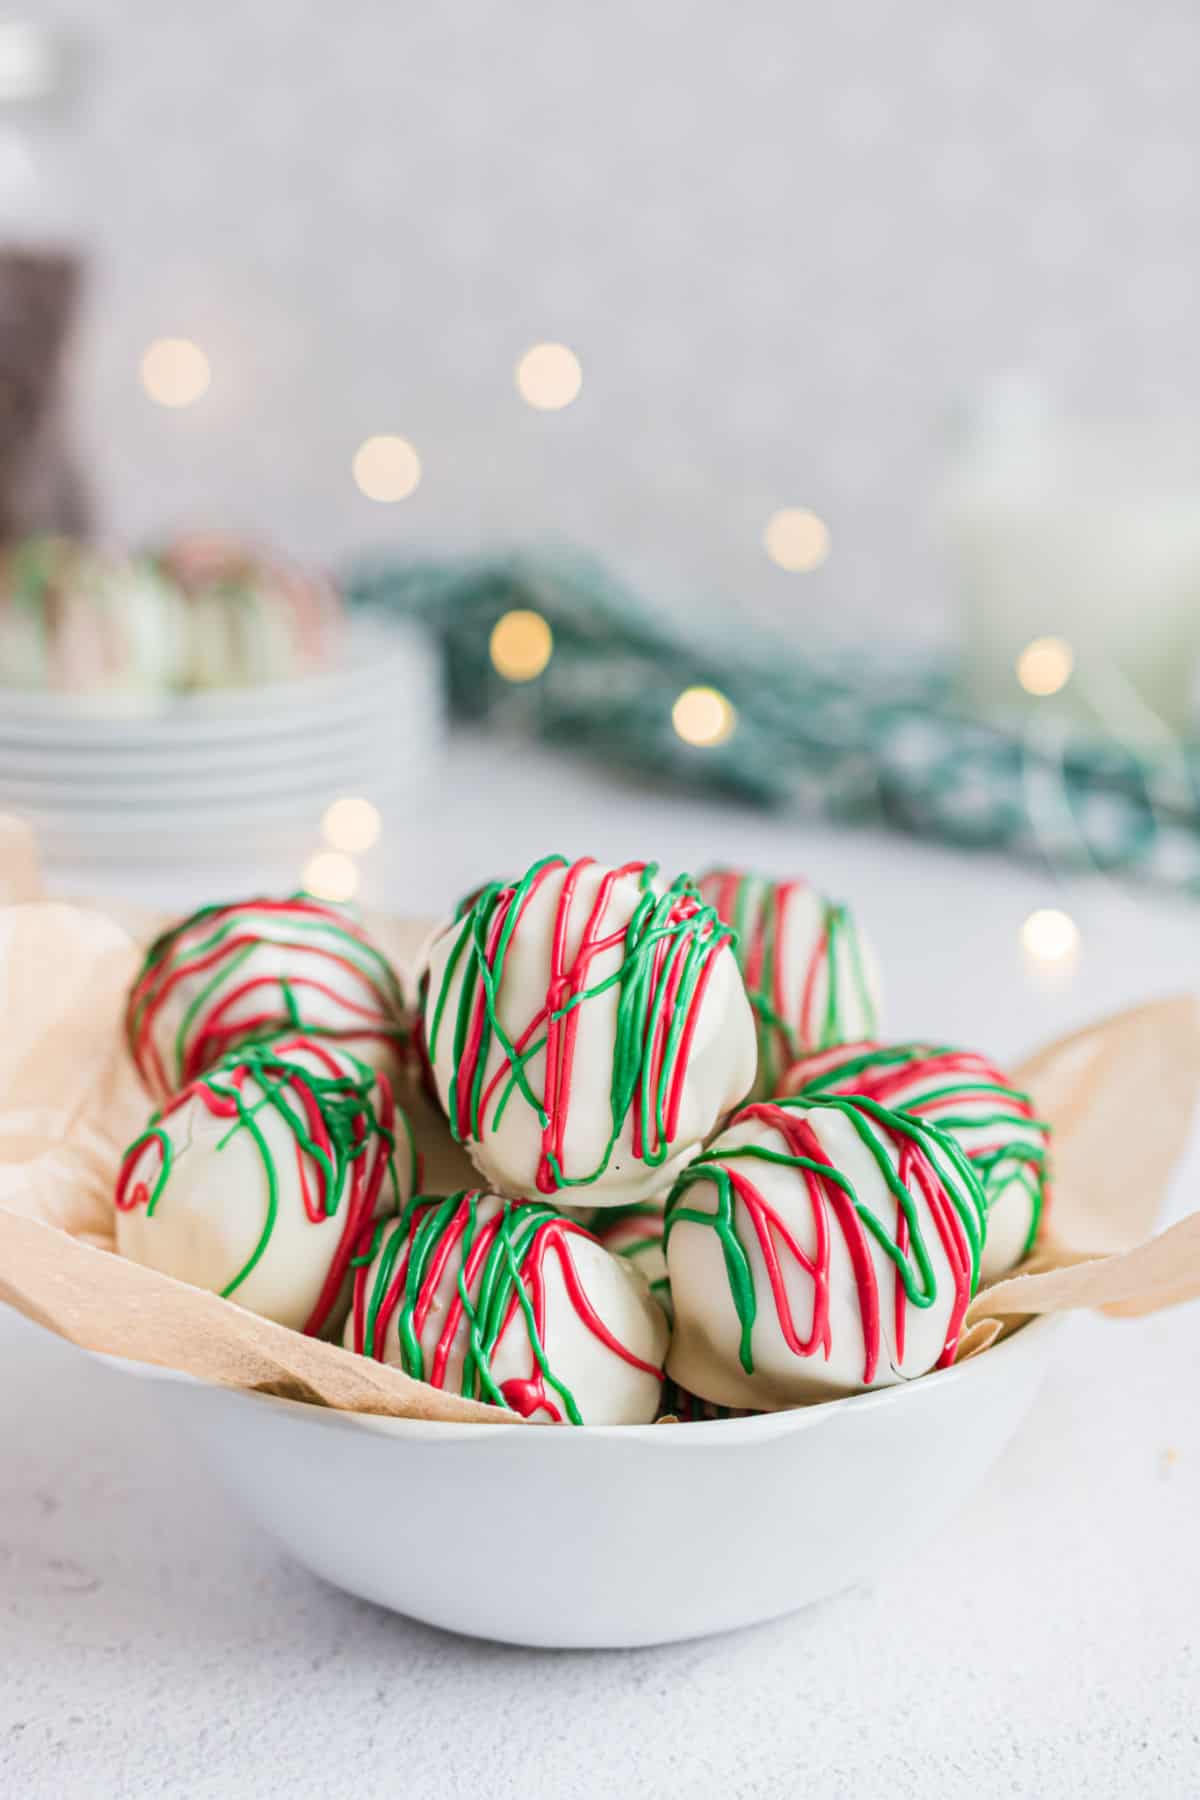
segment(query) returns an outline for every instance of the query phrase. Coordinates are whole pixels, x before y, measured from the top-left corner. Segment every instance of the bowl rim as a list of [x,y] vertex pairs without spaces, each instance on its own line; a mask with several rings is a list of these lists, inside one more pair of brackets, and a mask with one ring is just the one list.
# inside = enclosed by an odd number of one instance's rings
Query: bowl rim
[[[996,1359],[1012,1359],[1018,1354],[1045,1353],[1056,1329],[1065,1324],[1065,1314],[1040,1314],[1024,1320],[1001,1341],[961,1363],[888,1386],[809,1405],[755,1414],[745,1418],[688,1421],[685,1429],[665,1428],[658,1423],[627,1425],[587,1425],[565,1429],[535,1428],[538,1443],[562,1446],[611,1440],[624,1444],[651,1444],[667,1449],[755,1443],[817,1427],[831,1420],[897,1406],[910,1388],[931,1396],[971,1380],[978,1367],[997,1369]],[[168,1366],[145,1363],[106,1352],[84,1350],[91,1359],[129,1375],[229,1396],[231,1400],[263,1404],[298,1421],[302,1417],[319,1428],[369,1433],[373,1436],[440,1443],[515,1441],[530,1437],[517,1421],[497,1423],[414,1418],[340,1410],[269,1393],[225,1386]],[[576,1453],[559,1448],[550,1454]]]

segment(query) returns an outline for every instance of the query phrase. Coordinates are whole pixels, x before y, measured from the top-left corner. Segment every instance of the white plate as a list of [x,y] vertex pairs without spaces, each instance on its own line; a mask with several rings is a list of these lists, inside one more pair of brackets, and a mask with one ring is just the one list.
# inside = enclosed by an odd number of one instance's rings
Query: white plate
[[366,748],[391,747],[393,740],[434,729],[438,717],[436,696],[407,685],[404,706],[397,706],[395,683],[376,700],[315,721],[305,714],[288,733],[273,731],[255,739],[228,738],[212,743],[176,743],[101,744],[87,750],[74,746],[9,746],[0,741],[0,781],[13,790],[24,784],[31,790],[30,799],[44,798],[49,791],[86,794],[94,787],[145,794],[149,769],[157,791],[170,781],[194,785],[209,777],[238,778],[248,771],[261,772],[295,765],[299,761],[346,753],[361,756]]
[[365,721],[339,735],[304,739],[282,753],[261,751],[228,759],[196,755],[164,768],[155,760],[149,779],[145,769],[112,775],[102,768],[80,768],[63,775],[14,773],[0,756],[0,803],[12,809],[43,809],[87,815],[107,807],[134,807],[144,812],[173,810],[179,805],[209,808],[235,807],[257,797],[289,793],[331,781],[339,785],[345,770],[361,771],[373,756],[390,757],[398,733],[402,744],[405,729],[393,718]]
[[366,779],[360,768],[343,776],[284,795],[221,808],[176,809],[152,813],[131,808],[74,814],[18,809],[35,831],[46,865],[104,863],[217,865],[224,869],[244,865],[246,881],[261,879],[255,873],[269,844],[283,851],[296,870],[321,843],[321,817],[331,801],[349,792],[371,798],[385,812],[407,803],[419,804],[421,789],[414,773],[395,780]]
[[346,793],[381,799],[418,791],[431,766],[441,735],[441,663],[429,635],[411,623],[352,619],[348,663],[342,672],[258,690],[185,697],[165,708],[137,715],[81,712],[61,695],[16,695],[0,690],[0,809],[18,813],[34,827],[48,864],[125,863],[256,864],[268,844],[297,869],[319,840],[320,817],[331,799]]
[[395,705],[395,681],[367,700],[348,698],[338,707],[319,714],[299,710],[283,725],[271,719],[258,732],[227,733],[215,738],[198,738],[184,731],[107,734],[90,743],[26,739],[7,739],[0,730],[0,767],[53,772],[99,766],[116,774],[137,769],[148,753],[177,762],[220,756],[228,760],[246,756],[251,749],[264,749],[270,754],[279,754],[316,732],[327,734],[370,719],[384,717]]
[[1046,1317],[958,1368],[847,1400],[748,1419],[672,1426],[589,1428],[456,1425],[373,1419],[215,1387],[182,1375],[105,1357],[113,1368],[154,1381],[166,1420],[193,1431],[230,1489],[267,1534],[320,1577],[381,1605],[468,1635],[542,1647],[626,1647],[694,1637],[755,1623],[799,1608],[907,1561],[915,1544],[932,1536],[986,1475],[1031,1405],[1060,1319]]
[[343,668],[301,680],[120,704],[53,693],[0,689],[0,745],[47,746],[54,749],[128,746],[131,750],[142,744],[197,744],[258,737],[276,730],[293,733],[302,720],[311,723],[395,696],[395,682],[415,679],[423,686],[436,669],[436,654],[427,633],[410,621],[385,622],[371,617],[353,617],[349,624],[347,657]]
[[[311,771],[291,788],[229,797],[217,806],[200,803],[147,807],[110,805],[80,809],[20,806],[12,808],[37,831],[43,829],[77,832],[81,839],[103,837],[115,830],[178,833],[200,828],[218,831],[251,826],[257,821],[321,813],[331,800],[349,792],[367,796],[396,790],[394,781],[364,781],[361,764],[348,764],[344,767],[324,768],[318,780]],[[6,808],[6,794],[0,783],[0,812]]]

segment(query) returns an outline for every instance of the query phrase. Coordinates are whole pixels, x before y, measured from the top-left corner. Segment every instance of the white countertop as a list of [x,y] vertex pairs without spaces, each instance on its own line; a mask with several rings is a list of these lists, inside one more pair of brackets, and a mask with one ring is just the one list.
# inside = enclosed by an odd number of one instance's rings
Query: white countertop
[[[188,1445],[163,1436],[152,1393],[12,1316],[0,1317],[0,1443],[0,1792],[14,1796],[243,1795],[718,1796],[1011,1794],[1174,1797],[1200,1789],[1200,1307],[1190,1306],[1135,1325],[1079,1318],[1063,1336],[1041,1396],[994,1477],[935,1543],[917,1543],[905,1568],[800,1616],[724,1638],[641,1652],[538,1653],[458,1640],[343,1596],[291,1564],[237,1514]],[[807,874],[857,903],[883,952],[892,1030],[974,1040],[1004,1058],[1107,1010],[1200,983],[1200,907],[1158,894],[867,833],[850,835],[621,784],[538,755],[462,740],[448,760],[445,791],[426,796],[419,823],[391,821],[366,869],[366,896],[414,913],[435,910],[478,878],[553,848],[697,867],[718,859]],[[1066,907],[1083,933],[1073,971],[1032,968],[1017,941],[1022,919],[1045,904]],[[215,896],[178,871],[169,878],[108,872],[108,886],[168,900]],[[1197,1137],[1173,1190],[1171,1214],[1189,1210],[1200,1187]],[[98,879],[77,871],[68,885],[96,890]]]

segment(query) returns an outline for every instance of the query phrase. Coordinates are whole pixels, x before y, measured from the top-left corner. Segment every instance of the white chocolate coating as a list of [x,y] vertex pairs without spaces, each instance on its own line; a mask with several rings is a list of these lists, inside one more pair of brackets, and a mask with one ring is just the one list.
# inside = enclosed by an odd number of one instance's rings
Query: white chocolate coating
[[189,685],[198,688],[244,687],[297,678],[331,667],[340,652],[342,631],[341,602],[335,586],[323,575],[225,534],[196,534],[178,540],[164,552],[161,562],[187,596],[190,633]]
[[673,1318],[667,1265],[663,1242],[665,1195],[607,1216],[603,1210],[596,1215],[593,1228],[600,1241],[611,1254],[622,1257],[645,1283],[669,1320]]
[[880,969],[874,948],[848,908],[831,902],[802,880],[777,881],[733,870],[713,870],[699,883],[704,897],[738,933],[737,957],[756,1016],[758,1036],[758,1070],[754,1090],[756,1098],[779,1094],[784,1071],[801,1055],[830,1045],[877,1035],[882,1008]]
[[[616,872],[586,860],[574,865],[547,858],[518,883],[486,887],[464,919],[448,927],[428,947],[424,1032],[438,1094],[453,1129],[492,1188],[512,1195],[553,1196],[598,1207],[629,1204],[664,1190],[720,1120],[749,1090],[755,1070],[754,1021],[727,935],[691,891],[674,890],[653,936],[645,926],[647,911],[668,891],[633,863]],[[621,1116],[614,1122],[615,1064],[632,1073]],[[496,1030],[486,1006],[480,963],[492,970]],[[513,1046],[525,1087],[515,1080],[506,1041]],[[553,1034],[556,1067],[547,1070]],[[471,1032],[481,1047],[471,1061]]]
[[[985,1187],[988,1198],[987,1233],[981,1261],[980,1284],[985,1286],[997,1281],[1014,1269],[1026,1257],[1034,1204],[1028,1185],[1018,1176],[1014,1175]],[[956,1129],[954,1135],[970,1156],[970,1140],[974,1133],[969,1129]],[[1014,1145],[1020,1141],[1015,1133],[1007,1140]]]
[[396,1078],[406,1032],[404,1000],[394,971],[353,916],[336,906],[301,895],[285,900],[255,899],[204,909],[162,935],[152,948],[130,996],[126,1025],[131,1054],[149,1091],[160,1102],[241,1044],[280,1031],[303,1031],[340,1042],[356,1056]]
[[[647,1423],[656,1417],[668,1331],[664,1315],[623,1260],[608,1253],[595,1239],[551,1208],[471,1191],[442,1200],[418,1198],[401,1217],[377,1230],[374,1257],[359,1272],[344,1340],[347,1348],[373,1355],[443,1389],[510,1407],[535,1420],[592,1424]],[[463,1303],[460,1279],[466,1288],[480,1351],[472,1356],[471,1317]],[[407,1321],[420,1352],[415,1356],[400,1327]]]
[[[389,1083],[344,1051],[328,1043],[284,1038],[248,1066],[231,1059],[180,1096],[127,1154],[117,1198],[116,1235],[120,1253],[148,1267],[230,1298],[244,1308],[292,1328],[331,1338],[340,1331],[350,1299],[349,1259],[357,1232],[367,1220],[398,1211],[414,1190],[415,1160],[405,1115],[393,1107]],[[300,1122],[311,1143],[321,1141],[314,1114],[329,1128],[335,1118],[369,1147],[354,1159],[331,1157],[336,1176],[326,1183],[320,1157],[305,1147],[291,1120]],[[254,1125],[241,1124],[229,1098],[237,1092]],[[374,1125],[376,1121],[394,1136],[394,1151]],[[268,1088],[279,1091],[280,1105],[265,1100]]]
[[1007,1077],[979,1053],[925,1043],[882,1045],[867,1042],[847,1045],[800,1060],[786,1075],[785,1092],[861,1093],[886,1105],[910,1111],[951,1134],[979,1171],[987,1206],[987,1224],[980,1279],[983,1286],[1002,1277],[1024,1258],[1039,1222],[1048,1181],[1049,1129],[1035,1117],[1029,1098],[1015,1089]]
[[187,618],[182,594],[147,558],[122,556],[60,538],[32,538],[8,551],[0,564],[0,684],[47,688],[102,698],[108,706],[139,706],[182,685],[186,677],[188,654]]
[[[667,1373],[683,1387],[720,1405],[775,1409],[907,1380],[931,1370],[953,1348],[969,1296],[983,1222],[983,1194],[965,1158],[942,1135],[919,1126],[901,1129],[894,1114],[882,1125],[850,1101],[815,1104],[794,1100],[785,1106],[747,1107],[673,1191],[668,1209],[667,1258],[676,1317]],[[861,1217],[866,1208],[895,1245],[901,1209],[863,1132],[893,1172],[900,1167],[899,1145],[917,1142],[918,1169],[910,1158],[900,1173],[913,1220],[905,1260],[931,1304],[922,1307],[906,1301],[895,1263]],[[833,1167],[852,1188],[858,1211],[841,1184],[812,1174],[792,1161],[731,1154],[747,1146],[785,1160],[800,1154]],[[726,1204],[734,1265],[744,1271],[749,1305],[739,1306],[721,1232],[704,1221],[719,1217]],[[918,1273],[917,1233],[929,1260],[929,1279]]]

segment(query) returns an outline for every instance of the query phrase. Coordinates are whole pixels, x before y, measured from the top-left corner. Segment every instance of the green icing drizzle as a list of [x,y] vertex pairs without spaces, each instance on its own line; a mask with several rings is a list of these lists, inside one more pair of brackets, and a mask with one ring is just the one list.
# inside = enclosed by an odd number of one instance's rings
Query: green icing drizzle
[[[243,1131],[252,1139],[261,1160],[268,1194],[261,1234],[247,1261],[219,1293],[231,1298],[257,1267],[270,1242],[278,1217],[281,1178],[259,1116],[268,1112],[283,1122],[299,1150],[315,1167],[320,1216],[335,1217],[346,1194],[354,1167],[381,1139],[392,1214],[400,1207],[401,1193],[395,1159],[395,1130],[379,1120],[371,1100],[377,1078],[375,1071],[340,1047],[336,1054],[354,1066],[351,1074],[332,1075],[289,1063],[273,1042],[243,1046],[152,1117],[149,1127],[127,1149],[118,1183],[116,1205],[125,1211],[144,1201],[148,1218],[153,1216],[168,1186],[177,1155],[169,1126],[171,1117],[185,1104],[201,1104],[212,1116],[230,1119],[230,1127],[215,1145],[218,1153]],[[151,1142],[159,1148],[159,1167],[147,1193],[133,1180],[143,1151]],[[407,1135],[411,1180],[416,1181],[416,1151],[405,1115],[395,1112]],[[252,1084],[252,1098],[243,1091]]]
[[[586,866],[550,855],[538,861],[515,883],[495,882],[483,887],[463,915],[427,1023],[430,1060],[436,1060],[456,978],[460,983],[452,1020],[452,1070],[447,1111],[457,1141],[481,1140],[487,1128],[496,1129],[514,1091],[536,1115],[543,1132],[543,1150],[536,1185],[541,1193],[594,1183],[606,1171],[625,1122],[633,1112],[635,1152],[647,1166],[659,1166],[669,1157],[693,1017],[715,956],[734,935],[683,875],[660,895],[652,888],[658,865],[631,865],[603,876],[602,892],[620,875],[635,875],[641,895],[622,933],[622,960],[609,976],[588,984],[591,957],[612,947],[612,934],[604,935],[600,908],[568,968],[564,957],[554,970],[544,1005],[516,1042],[506,1031],[498,1013],[508,957],[525,908],[545,880],[559,869],[565,873],[555,931],[562,927],[574,892],[573,877]],[[571,1176],[562,1167],[562,1146],[570,1097],[569,1042],[578,1009],[616,987],[617,1015],[609,1097],[610,1133],[597,1164],[583,1174]],[[529,1082],[527,1064],[545,1052],[548,1092],[538,1097]],[[502,1060],[499,1075],[488,1076],[489,1055],[498,1045]]]
[[[388,1329],[393,1316],[403,1371],[418,1380],[436,1379],[440,1371],[429,1366],[420,1340],[422,1302],[427,1312],[438,1272],[430,1270],[448,1229],[466,1214],[455,1252],[459,1265],[456,1276],[457,1304],[469,1330],[460,1393],[509,1409],[510,1402],[493,1373],[492,1358],[515,1303],[521,1310],[541,1380],[556,1392],[571,1423],[583,1423],[575,1397],[550,1368],[534,1307],[526,1287],[529,1261],[544,1231],[567,1223],[552,1207],[534,1202],[504,1202],[500,1213],[481,1223],[478,1192],[462,1190],[444,1199],[415,1195],[396,1220],[377,1223],[368,1246],[352,1259],[352,1268],[370,1267],[361,1346],[368,1354],[381,1355],[380,1320],[386,1306]],[[465,1273],[482,1238],[483,1262],[473,1280],[475,1298],[469,1290]]]
[[[817,896],[821,921],[808,946],[798,945],[788,931],[788,910],[800,895],[811,892],[799,881],[775,882],[761,876],[718,870],[703,877],[700,891],[735,928],[738,960],[756,1018],[759,1066],[758,1092],[772,1093],[786,1068],[803,1054],[877,1031],[878,1020],[859,930],[849,907]],[[800,976],[800,999],[794,1005],[785,987],[785,958],[805,948],[809,959]],[[820,971],[824,972],[824,995],[819,1013],[814,1010]]]
[[[1015,1185],[1028,1203],[1029,1222],[1021,1253],[1027,1256],[1036,1240],[1044,1213],[1049,1182],[1049,1122],[1035,1116],[1030,1096],[1013,1086],[982,1056],[952,1046],[909,1042],[897,1045],[850,1045],[842,1055],[825,1058],[813,1073],[804,1066],[797,1072],[801,1096],[861,1093],[918,1117],[955,1137],[970,1134],[961,1144],[980,1178],[989,1208]],[[1006,1141],[974,1145],[970,1138],[991,1131],[1007,1134]]]
[[[874,1282],[850,1227],[853,1220],[874,1239],[894,1267],[907,1304],[924,1311],[936,1303],[938,1292],[919,1196],[897,1171],[897,1144],[909,1143],[928,1164],[960,1223],[967,1249],[967,1264],[960,1270],[961,1313],[977,1286],[985,1226],[985,1202],[979,1178],[953,1137],[921,1120],[862,1098],[803,1096],[746,1106],[730,1124],[759,1119],[776,1130],[787,1145],[785,1151],[754,1143],[730,1144],[725,1135],[680,1174],[669,1196],[663,1246],[683,1221],[716,1231],[740,1328],[739,1358],[745,1371],[753,1373],[752,1333],[759,1306],[752,1264],[736,1222],[739,1202],[761,1227],[770,1212],[738,1170],[761,1162],[817,1176],[828,1201],[831,1189],[843,1194],[852,1209],[840,1218],[856,1269],[867,1346],[868,1382],[873,1376],[872,1332],[878,1332]],[[825,1109],[841,1113],[867,1149],[902,1218],[907,1249],[896,1238],[896,1234],[860,1196],[849,1177],[823,1159],[823,1147],[808,1123],[808,1115]],[[711,1183],[717,1198],[715,1212],[686,1204],[689,1188]],[[827,1270],[813,1268],[816,1295],[812,1349],[817,1346]],[[787,1304],[777,1271],[770,1274],[781,1320]]]

